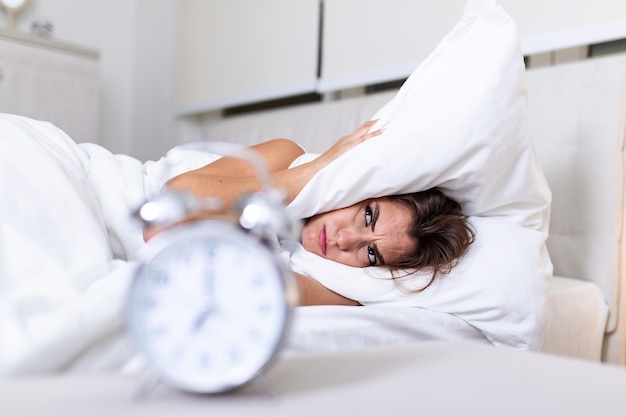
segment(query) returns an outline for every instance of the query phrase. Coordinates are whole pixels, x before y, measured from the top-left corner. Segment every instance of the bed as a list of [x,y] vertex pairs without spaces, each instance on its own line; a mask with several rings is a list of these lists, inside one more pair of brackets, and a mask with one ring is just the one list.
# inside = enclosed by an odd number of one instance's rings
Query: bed
[[[326,286],[363,303],[364,307],[320,306],[298,308],[282,354],[293,355],[431,340],[460,340],[525,350],[535,350],[598,361],[625,363],[621,258],[622,250],[624,103],[626,57],[620,56],[525,72],[514,24],[493,0],[470,0],[460,22],[400,90],[237,117],[207,124],[206,142],[223,141],[247,145],[275,137],[289,137],[301,143],[310,158],[369,118],[377,119],[386,128],[383,136],[344,155],[312,181],[287,209],[301,217],[361,200],[360,192],[373,195],[439,186],[459,201],[480,233],[470,252],[450,275],[438,280],[429,291],[405,298],[389,281],[363,277],[363,272],[322,263],[297,247],[290,248],[293,269],[313,275],[321,271]],[[53,125],[12,115],[0,116],[0,192],[14,198],[2,200],[0,226],[0,375],[52,372],[137,371],[144,363],[124,331],[125,294],[136,264],[135,256],[143,244],[140,227],[128,214],[157,192],[171,176],[209,162],[215,155],[178,147],[159,160],[143,162],[91,144],[78,144]],[[344,174],[366,165],[375,180],[363,187]],[[408,149],[420,164],[389,166],[399,149]],[[415,144],[414,137],[429,138]]]
[[[623,148],[626,107],[626,54],[613,55],[555,66],[528,70],[526,74],[529,108],[529,121],[535,148],[553,195],[549,235],[547,243],[555,273],[549,279],[546,334],[540,349],[545,352],[588,360],[625,364],[626,350],[624,335],[624,274],[622,269],[623,197]],[[260,138],[284,136],[297,139],[311,152],[321,152],[337,137],[355,128],[395,95],[395,90],[360,97],[236,117],[206,124],[206,137],[213,141],[237,141],[246,145],[254,143]]]

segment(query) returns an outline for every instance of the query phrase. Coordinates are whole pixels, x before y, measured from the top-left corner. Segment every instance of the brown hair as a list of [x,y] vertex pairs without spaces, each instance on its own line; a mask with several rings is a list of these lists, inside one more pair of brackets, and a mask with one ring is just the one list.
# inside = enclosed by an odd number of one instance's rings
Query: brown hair
[[470,245],[475,240],[475,233],[466,216],[462,213],[460,204],[445,195],[437,187],[426,191],[385,197],[389,200],[400,204],[410,210],[413,221],[408,231],[409,236],[416,242],[414,251],[405,259],[388,266],[396,283],[400,284],[399,278],[410,276],[410,272],[403,275],[397,275],[398,270],[416,269],[423,270],[428,270],[432,272],[430,281],[422,288],[415,290],[408,290],[401,286],[401,288],[409,292],[419,292],[430,286],[437,276],[449,273],[467,251]]

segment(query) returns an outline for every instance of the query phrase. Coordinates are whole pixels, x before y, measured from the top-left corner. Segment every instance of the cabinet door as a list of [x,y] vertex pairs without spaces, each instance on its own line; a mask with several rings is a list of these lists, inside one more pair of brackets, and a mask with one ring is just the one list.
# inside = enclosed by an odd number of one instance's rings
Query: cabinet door
[[16,114],[52,122],[67,133],[77,142],[97,142],[98,122],[98,63],[97,56],[85,56],[44,47],[31,45],[17,41],[0,39],[0,112]]
[[562,49],[587,45],[626,38],[626,0],[564,0],[499,0],[502,6],[517,23],[523,49],[526,55],[554,51]]
[[452,28],[462,16],[465,0],[324,0],[321,76],[319,87],[320,91],[324,92],[406,78]]
[[[437,45],[461,18],[466,0],[324,0],[323,31],[321,77],[319,89],[323,92],[405,78]],[[515,21],[518,27],[523,51],[526,55],[626,38],[626,0],[500,0],[499,3]]]
[[176,101],[179,114],[188,114],[315,91],[317,75],[319,21],[319,0],[179,0],[178,19]]

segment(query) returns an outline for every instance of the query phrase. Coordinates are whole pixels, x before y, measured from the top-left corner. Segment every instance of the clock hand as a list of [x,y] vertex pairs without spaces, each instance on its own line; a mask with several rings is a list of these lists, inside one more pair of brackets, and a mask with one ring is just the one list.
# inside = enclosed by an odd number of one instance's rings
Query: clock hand
[[199,331],[203,326],[209,316],[214,312],[215,308],[215,254],[214,249],[212,246],[207,252],[207,258],[204,263],[205,267],[202,273],[203,302],[203,306],[200,312],[196,316],[192,324],[192,331],[195,332]]
[[205,298],[205,302],[208,306],[209,304],[213,304],[214,300],[215,282],[215,255],[214,248],[210,248],[207,254],[207,258],[205,262],[206,268],[203,275],[203,290]]
[[196,316],[192,323],[191,330],[194,333],[198,332],[204,325],[204,324],[209,316],[213,313],[213,309],[211,308],[205,308]]

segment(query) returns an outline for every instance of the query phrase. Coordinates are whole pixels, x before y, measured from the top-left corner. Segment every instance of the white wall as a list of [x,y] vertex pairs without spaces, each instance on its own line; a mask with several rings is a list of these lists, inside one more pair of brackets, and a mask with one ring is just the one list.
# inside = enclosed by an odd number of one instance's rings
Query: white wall
[[[54,22],[54,38],[99,50],[101,54],[100,136],[98,142],[114,152],[129,154],[142,159],[157,158],[174,143],[173,82],[176,0],[31,0],[30,5],[17,18],[17,27],[28,32],[33,19],[46,18]],[[0,19],[0,25],[4,25],[4,15]],[[81,138],[73,138],[80,142]]]
[[177,144],[174,97],[176,30],[176,20],[177,0],[134,0],[136,6],[135,49],[133,75],[134,83],[134,94],[132,106],[131,136],[133,139],[131,144],[130,153],[142,159],[155,159],[161,156],[169,149]]
[[[32,21],[37,18],[49,18],[55,25],[55,38],[100,50],[101,56],[100,136],[98,142],[114,152],[129,154],[143,160],[158,158],[168,149],[180,142],[200,139],[203,124],[192,118],[176,121],[174,105],[174,78],[176,38],[176,17],[178,0],[30,0],[30,6],[18,16],[18,27],[23,31],[28,31]],[[624,0],[605,0],[621,5]],[[0,25],[4,25],[4,16],[0,12]]]

